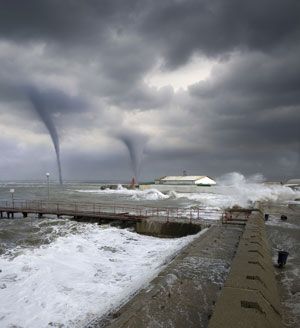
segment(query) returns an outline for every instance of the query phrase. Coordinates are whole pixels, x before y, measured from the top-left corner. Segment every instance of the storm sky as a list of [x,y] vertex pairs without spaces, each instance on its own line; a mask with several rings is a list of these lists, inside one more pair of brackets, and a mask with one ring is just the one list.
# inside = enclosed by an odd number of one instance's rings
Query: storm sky
[[65,179],[92,180],[114,179],[130,180],[133,174],[131,164],[132,155],[122,140],[134,137],[139,146],[139,152],[143,158],[139,168],[141,180],[153,179],[158,176],[183,173],[216,176],[235,171],[248,175],[261,173],[268,179],[284,180],[293,177],[300,177],[300,2],[296,0],[161,0],[0,0],[0,180],[43,179],[49,170],[53,179],[58,179],[55,152],[49,132],[35,109],[27,90],[34,90],[53,125],[59,139],[62,170]]

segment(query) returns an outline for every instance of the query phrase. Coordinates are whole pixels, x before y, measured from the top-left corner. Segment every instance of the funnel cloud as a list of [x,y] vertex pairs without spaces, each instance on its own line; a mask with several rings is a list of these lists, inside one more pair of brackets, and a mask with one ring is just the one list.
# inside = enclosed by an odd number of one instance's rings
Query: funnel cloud
[[138,181],[140,173],[144,150],[149,138],[147,135],[140,133],[128,131],[125,131],[117,135],[117,137],[126,147],[128,151],[130,157],[131,163],[131,165],[135,179]]
[[51,116],[51,115],[47,109],[42,95],[37,89],[31,88],[29,89],[28,90],[28,96],[35,110],[39,117],[46,127],[48,131],[52,141],[55,150],[59,177],[59,183],[62,184],[63,182],[61,165],[60,154],[60,144],[59,137],[56,126],[55,125]]

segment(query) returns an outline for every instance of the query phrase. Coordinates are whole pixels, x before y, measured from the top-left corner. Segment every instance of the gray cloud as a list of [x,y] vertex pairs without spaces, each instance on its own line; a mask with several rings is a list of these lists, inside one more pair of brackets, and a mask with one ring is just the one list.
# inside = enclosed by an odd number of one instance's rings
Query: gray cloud
[[298,144],[300,139],[299,125],[300,119],[300,113],[299,109],[300,99],[299,89],[300,81],[297,73],[299,63],[296,58],[298,51],[297,47],[294,55],[264,56],[257,54],[249,55],[240,62],[233,62],[223,73],[211,78],[208,82],[201,82],[190,87],[190,93],[201,102],[202,106],[206,106],[210,112],[207,116],[214,120],[215,134],[223,142],[233,145],[235,140],[258,147],[257,143],[265,144],[265,141],[274,147]]
[[170,0],[161,2],[150,8],[148,13],[144,16],[143,27],[145,34],[161,46],[167,65],[172,67],[185,63],[194,52],[200,52],[208,56],[221,57],[237,49],[251,49],[269,52],[278,47],[293,43],[299,38],[299,20],[300,6],[298,2],[291,0],[283,2],[279,0],[247,1],[231,0],[225,2],[221,0],[207,0],[199,1],[195,0],[181,1],[174,1]]
[[1,23],[0,28],[1,34],[9,38],[23,41],[26,40],[50,40],[67,43],[67,44],[79,42],[94,42],[96,38],[104,35],[108,26],[108,22],[118,25],[123,16],[129,16],[135,5],[135,1],[125,1],[104,0],[98,1],[92,0],[88,0],[84,2],[79,2],[75,0],[64,2],[57,0],[45,0],[41,1],[35,0],[30,0],[25,2],[21,0],[14,0],[10,1],[2,1],[0,7],[0,19]]
[[[300,51],[299,47],[300,7],[298,1],[288,0],[237,1],[206,0],[126,1],[107,0],[103,1],[13,0],[0,2],[0,121],[5,141],[0,143],[1,154],[6,154],[5,163],[23,163],[24,176],[34,176],[32,160],[42,147],[43,135],[29,101],[20,90],[20,85],[36,86],[39,96],[29,98],[36,109],[42,101],[42,120],[53,123],[46,125],[54,141],[64,134],[62,165],[67,178],[100,176],[104,178],[131,176],[126,148],[112,140],[118,134],[128,148],[136,171],[140,165],[128,140],[140,140],[141,135],[149,135],[142,172],[144,178],[171,173],[179,173],[184,169],[203,174],[216,175],[235,170],[251,174],[261,172],[272,178],[300,175],[299,152],[300,93],[299,64]],[[161,61],[163,70],[175,71],[191,61],[192,56],[203,56],[216,62],[209,77],[192,85],[185,91],[175,92],[171,85],[160,88],[146,84],[146,76]],[[38,177],[42,171],[38,166],[46,167],[42,159],[34,165]],[[139,132],[137,137],[123,133],[125,127]],[[24,136],[27,126],[28,136]]]

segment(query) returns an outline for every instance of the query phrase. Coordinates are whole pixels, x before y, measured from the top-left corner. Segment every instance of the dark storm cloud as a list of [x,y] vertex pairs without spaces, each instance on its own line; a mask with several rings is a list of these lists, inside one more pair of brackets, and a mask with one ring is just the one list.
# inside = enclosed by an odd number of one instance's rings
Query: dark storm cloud
[[281,45],[292,43],[298,40],[300,31],[299,27],[300,3],[293,0],[282,1],[278,0],[263,0],[249,1],[231,0],[227,1],[219,0],[206,0],[200,1],[196,0],[178,1],[161,1],[152,6],[144,17],[143,30],[145,34],[161,47],[167,64],[172,67],[185,63],[192,53],[199,52],[209,56],[221,57],[239,48],[269,51]]
[[42,102],[47,112],[51,112],[54,114],[60,113],[62,114],[67,113],[72,114],[86,110],[89,106],[87,102],[83,99],[77,96],[69,95],[66,93],[64,91],[50,88],[48,89],[42,90],[33,86],[25,86],[24,88],[20,87],[20,91],[22,88],[26,95],[28,95],[32,98],[33,93],[36,99],[41,103]]
[[215,128],[214,137],[219,137],[223,144],[227,139],[229,144],[234,145],[235,141],[256,145],[259,140],[264,142],[268,140],[273,147],[298,143],[300,139],[299,123],[300,119],[300,80],[298,72],[300,68],[298,57],[300,48],[295,47],[293,54],[281,55],[271,57],[258,54],[249,55],[238,63],[234,62],[226,68],[225,72],[219,74],[208,81],[199,83],[190,87],[190,93],[200,101],[203,107],[207,109],[206,113],[208,118],[212,120]]
[[[299,84],[297,76],[288,67],[288,61],[285,63],[287,70],[282,70],[275,65],[270,70],[261,68],[269,59],[265,58],[266,62],[261,61],[260,70],[255,64],[246,73],[237,67],[225,76],[220,76],[211,82],[210,86],[201,83],[190,88],[191,92],[196,99],[199,106],[194,108],[195,114],[200,121],[205,117],[205,138],[215,151],[214,157],[221,161],[224,168],[239,165],[238,169],[253,173],[253,167],[259,172],[266,170],[268,176],[276,177],[276,172],[281,171],[281,175],[291,176],[300,174],[300,132],[299,128],[300,116],[300,109]],[[282,89],[279,87],[282,82]]]
[[4,1],[0,2],[0,31],[3,37],[10,39],[23,40],[51,40],[70,43],[80,41],[90,42],[104,34],[108,22],[117,24],[123,15],[129,15],[134,8],[136,1],[104,0],[99,1],[95,0],[80,1],[72,0],[65,1],[55,0],[30,0],[26,1],[18,0]]
[[107,38],[112,29],[119,35],[133,32],[155,45],[157,51],[163,55],[167,63],[172,66],[185,63],[192,53],[199,52],[209,56],[221,56],[239,48],[269,51],[281,45],[293,43],[298,39],[300,31],[299,26],[300,2],[293,0],[261,0],[251,1],[229,0],[188,0],[184,1],[168,0],[160,2],[154,1],[89,0],[83,2],[72,0],[67,1],[51,0],[12,0],[0,2],[0,33],[3,38],[21,40],[42,40],[67,43],[90,43],[97,45],[101,41],[105,44]]
[[[143,175],[150,176],[172,173],[181,173],[182,169],[195,170],[200,174],[213,175],[235,170],[253,173],[260,171],[273,176],[299,174],[299,145],[300,81],[299,77],[300,3],[295,0],[259,0],[251,1],[229,0],[171,0],[157,1],[89,0],[85,1],[67,0],[9,0],[0,2],[0,111],[8,115],[9,109],[17,122],[16,110],[22,111],[21,125],[28,108],[24,104],[24,99],[16,85],[36,85],[47,116],[54,120],[58,128],[76,129],[75,135],[88,136],[98,129],[94,137],[101,139],[102,128],[109,135],[124,126],[124,122],[134,130],[145,125],[152,134],[146,152],[147,161],[143,162]],[[208,78],[189,87],[187,91],[176,92],[169,86],[162,88],[146,85],[146,75],[162,61],[162,69],[172,71],[189,62],[193,55],[202,56],[218,62]],[[105,173],[108,178],[112,168],[114,173],[124,168],[127,153],[109,154],[96,143],[94,150],[83,152],[86,145],[84,140],[76,149],[79,154],[65,154],[66,177],[85,175],[88,167],[88,175]],[[121,150],[115,144],[107,142],[106,148],[115,147],[117,153]],[[127,146],[130,154],[132,148],[124,137],[120,137]],[[4,144],[2,149],[9,154]]]
[[273,107],[283,105],[289,105],[298,104],[300,101],[299,87],[300,83],[300,77],[298,73],[300,69],[300,63],[299,58],[300,49],[298,46],[290,47],[290,53],[274,53],[271,57],[257,53],[246,55],[242,58],[230,64],[223,70],[218,71],[218,74],[212,75],[212,78],[207,81],[197,83],[189,88],[192,95],[207,98],[226,97],[226,95],[235,96],[236,99],[246,97],[252,98],[255,102],[255,106],[252,105],[253,110],[260,110],[263,108]]

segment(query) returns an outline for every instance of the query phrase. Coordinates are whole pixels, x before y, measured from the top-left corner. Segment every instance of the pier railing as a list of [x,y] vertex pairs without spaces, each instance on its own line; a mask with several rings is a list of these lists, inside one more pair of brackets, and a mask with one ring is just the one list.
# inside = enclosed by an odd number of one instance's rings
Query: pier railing
[[168,219],[174,218],[181,219],[207,219],[209,218],[218,219],[222,214],[221,210],[215,208],[195,207],[184,208],[178,207],[155,207],[139,205],[135,205],[107,203],[70,202],[57,202],[41,200],[16,200],[12,201],[0,201],[0,212],[23,213],[31,213],[46,214],[78,216],[87,216],[100,217],[105,214],[113,216],[122,216],[146,218],[153,217],[158,217]]

